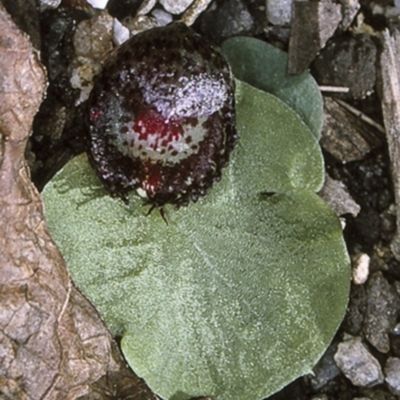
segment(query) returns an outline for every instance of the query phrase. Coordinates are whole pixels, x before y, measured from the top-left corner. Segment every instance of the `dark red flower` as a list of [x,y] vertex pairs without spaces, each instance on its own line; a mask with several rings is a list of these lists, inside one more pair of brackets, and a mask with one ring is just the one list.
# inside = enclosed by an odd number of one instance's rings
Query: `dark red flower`
[[165,27],[157,28],[136,35],[114,51],[106,62],[103,71],[96,81],[89,100],[88,135],[89,157],[104,185],[111,193],[125,200],[129,191],[136,190],[155,206],[160,207],[169,202],[178,206],[185,205],[203,195],[221,175],[221,169],[226,165],[237,138],[235,124],[234,93],[234,81],[228,64],[218,50],[182,23],[174,23]]

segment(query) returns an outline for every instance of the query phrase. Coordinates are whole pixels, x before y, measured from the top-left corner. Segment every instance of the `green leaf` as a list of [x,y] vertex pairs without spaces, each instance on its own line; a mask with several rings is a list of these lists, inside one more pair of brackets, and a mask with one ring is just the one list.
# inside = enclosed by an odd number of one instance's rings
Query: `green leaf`
[[313,136],[295,113],[274,97],[244,84],[239,84],[237,100],[238,126],[240,139],[221,181],[199,202],[175,211],[169,207],[165,209],[167,225],[156,210],[148,216],[141,200],[132,193],[129,206],[107,195],[83,154],[73,160],[45,188],[43,195],[49,229],[63,253],[75,282],[94,303],[113,332],[122,335],[121,347],[128,362],[136,373],[145,379],[152,389],[164,399],[185,400],[193,396],[209,395],[218,400],[248,400],[265,398],[298,377],[310,371],[329,344],[341,321],[346,308],[349,288],[349,262],[338,219],[314,192],[320,185],[323,165],[320,151]]
[[223,44],[221,50],[231,65],[235,77],[259,89],[272,93],[286,103],[298,113],[303,120],[309,127],[315,137],[319,138],[323,122],[323,103],[322,96],[317,84],[311,75],[307,72],[298,75],[290,76],[286,74],[287,66],[287,54],[263,41],[248,37],[236,37],[226,40]]

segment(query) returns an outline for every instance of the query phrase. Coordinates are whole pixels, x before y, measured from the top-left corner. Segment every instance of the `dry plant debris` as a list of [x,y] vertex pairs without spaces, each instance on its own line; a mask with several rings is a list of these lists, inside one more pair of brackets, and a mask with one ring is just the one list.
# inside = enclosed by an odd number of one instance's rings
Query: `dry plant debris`
[[46,75],[28,38],[18,29],[0,4],[0,247],[0,392],[3,400],[70,399],[84,398],[95,391],[98,399],[123,398],[134,395],[137,400],[157,399],[150,391],[125,365],[112,339],[95,310],[72,285],[63,259],[48,233],[39,194],[30,180],[24,157],[24,152],[34,116],[43,98],[46,86]]
[[[380,60],[380,75],[381,84],[380,91],[383,115],[391,161],[391,169],[395,196],[397,223],[397,227],[400,226],[400,66],[399,62],[400,56],[400,34],[398,30],[392,36],[387,29],[382,34],[383,51]],[[397,228],[396,234],[392,242],[391,249],[395,257],[400,261],[400,235],[399,228]]]

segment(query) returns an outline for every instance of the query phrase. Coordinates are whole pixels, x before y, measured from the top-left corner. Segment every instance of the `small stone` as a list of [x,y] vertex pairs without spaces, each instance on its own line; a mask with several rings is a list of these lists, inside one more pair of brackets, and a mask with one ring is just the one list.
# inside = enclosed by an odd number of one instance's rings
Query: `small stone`
[[320,85],[337,86],[349,87],[350,92],[342,97],[361,99],[369,95],[374,91],[376,79],[376,70],[377,48],[372,39],[366,34],[355,34],[349,37],[347,32],[344,34],[338,35],[331,39],[316,58],[313,64],[313,69],[314,75]]
[[361,6],[358,0],[339,0],[342,6],[342,12],[343,18],[341,22],[340,26],[343,30],[347,30],[349,28],[358,12]]
[[364,159],[366,155],[373,149],[382,145],[376,137],[376,131],[370,125],[363,121],[357,116],[351,113],[343,107],[344,103],[340,104],[332,98],[324,97],[324,108],[325,118],[321,134],[320,145],[337,159],[343,163]]
[[109,0],[85,0],[94,8],[101,9],[105,9]]
[[39,7],[40,5],[40,11],[43,11],[49,9],[56,9],[60,5],[62,0],[40,0]]
[[117,46],[123,43],[127,40],[129,39],[130,35],[129,29],[124,26],[118,19],[114,18],[113,25],[113,41]]
[[334,357],[336,363],[345,376],[351,381],[353,385],[363,387],[371,387],[383,383],[384,379],[381,367],[378,361],[368,350],[363,344],[360,337],[354,337],[339,344],[338,349]]
[[270,23],[274,25],[281,26],[286,26],[290,25],[293,0],[267,0],[266,8],[267,12],[267,18]]
[[167,12],[177,15],[183,13],[193,2],[193,0],[159,0],[160,4],[164,7]]
[[186,10],[182,17],[182,21],[188,26],[194,25],[193,24],[201,13],[206,9],[211,2],[213,0],[195,0],[193,4]]
[[368,341],[379,351],[383,353],[388,353],[390,349],[390,344],[389,333],[392,333],[397,321],[397,317],[400,312],[400,299],[394,288],[388,282],[380,271],[373,274],[370,278],[367,284],[367,307],[363,330]]
[[253,19],[246,4],[243,0],[232,0],[225,2],[214,10],[208,10],[201,16],[200,23],[200,29],[203,36],[216,43],[220,43],[225,39],[232,36],[250,34],[254,28],[255,24]]
[[333,358],[336,351],[336,343],[329,346],[325,353],[313,369],[313,374],[310,378],[310,382],[312,387],[314,391],[318,391],[323,387],[330,381],[340,374],[340,370],[338,368]]
[[334,3],[330,0],[326,0],[319,2],[297,1],[293,2],[293,8],[291,26],[291,35],[289,43],[288,62],[288,74],[298,74],[307,69],[319,51],[324,47],[326,42],[334,33],[342,19],[340,5]]
[[142,16],[147,14],[153,9],[156,4],[157,0],[144,0],[141,5],[138,11],[137,12],[137,16],[142,15]]
[[161,9],[154,9],[151,14],[157,21],[159,26],[165,26],[172,22],[173,20],[173,18],[171,14]]
[[368,278],[369,274],[370,258],[368,254],[362,253],[361,254],[357,254],[353,259],[352,265],[353,267],[352,272],[352,276],[354,284],[359,285],[360,285],[366,282]]
[[112,33],[114,20],[107,12],[103,12],[96,17],[80,22],[76,29],[73,40],[75,51],[77,56],[90,58],[91,60],[102,61],[107,53],[112,49]]
[[143,15],[139,15],[135,17],[129,17],[123,20],[123,24],[129,29],[131,36],[133,36],[139,33],[153,28],[158,26],[158,22],[157,21],[154,17],[150,16]]
[[364,317],[366,308],[366,294],[365,285],[353,285],[352,290],[352,297],[351,295],[345,318],[342,325],[344,330],[353,336],[357,336],[361,333],[364,321]]
[[389,357],[386,363],[384,370],[386,376],[385,380],[390,390],[394,395],[399,396],[400,396],[400,358]]
[[113,24],[114,20],[107,12],[103,12],[96,17],[80,22],[76,29],[73,40],[76,57],[72,64],[72,71],[70,81],[72,87],[80,90],[81,92],[76,104],[80,104],[87,99],[93,86],[93,77],[100,72],[102,63],[108,53],[112,49],[113,29]]
[[314,396],[310,399],[313,400],[328,400],[328,396],[325,394],[319,394]]
[[341,182],[333,179],[326,175],[324,186],[318,194],[332,209],[339,217],[346,214],[350,214],[355,217],[357,216],[360,211],[360,206],[356,203],[348,192],[346,186]]

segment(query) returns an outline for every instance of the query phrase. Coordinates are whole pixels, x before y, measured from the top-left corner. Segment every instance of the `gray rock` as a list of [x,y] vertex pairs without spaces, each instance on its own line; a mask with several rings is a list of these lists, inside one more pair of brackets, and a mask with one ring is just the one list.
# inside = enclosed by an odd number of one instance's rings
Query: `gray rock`
[[61,3],[62,0],[40,0],[39,4],[40,6],[40,11],[43,11],[47,9],[54,9],[58,7]]
[[154,9],[151,13],[151,14],[157,21],[159,26],[165,26],[172,22],[173,18],[171,14],[161,9]]
[[341,96],[342,97],[360,99],[365,97],[374,91],[376,80],[376,72],[377,46],[368,34],[356,34],[349,36],[347,32],[343,34],[334,36],[316,58],[313,64],[313,70],[314,76],[320,85],[341,86],[350,88],[350,92]]
[[392,393],[398,396],[400,396],[400,358],[389,357],[387,361],[384,369],[385,375],[386,376],[385,380],[389,388]]
[[245,2],[242,0],[230,0],[225,2],[219,7],[205,11],[201,16],[200,20],[200,28],[202,35],[216,43],[220,43],[227,38],[237,35],[250,35],[255,27],[254,21]]
[[397,318],[400,312],[400,297],[394,289],[383,276],[381,272],[377,272],[372,275],[367,283],[367,304],[366,317],[364,323],[363,330],[369,342],[379,351],[386,354],[390,349],[389,333],[393,332],[394,327],[396,326]]
[[337,366],[334,360],[334,355],[336,351],[336,344],[331,344],[323,356],[317,364],[313,369],[313,375],[310,379],[311,385],[314,391],[318,391],[330,381],[340,374],[340,371]]
[[339,344],[338,349],[334,357],[336,364],[347,378],[356,386],[365,387],[371,387],[383,383],[384,379],[381,367],[378,361],[368,350],[363,344],[360,337],[354,337]]
[[193,0],[158,0],[165,9],[167,11],[172,14],[180,14],[184,12],[193,2]]
[[325,183],[323,187],[319,193],[319,195],[332,209],[338,216],[349,214],[353,215],[354,217],[357,216],[360,210],[360,206],[356,203],[348,192],[346,186],[341,182],[333,179],[326,175]]
[[266,2],[267,18],[270,23],[274,25],[283,26],[289,25],[291,20],[291,16],[292,6],[293,0],[267,0]]

